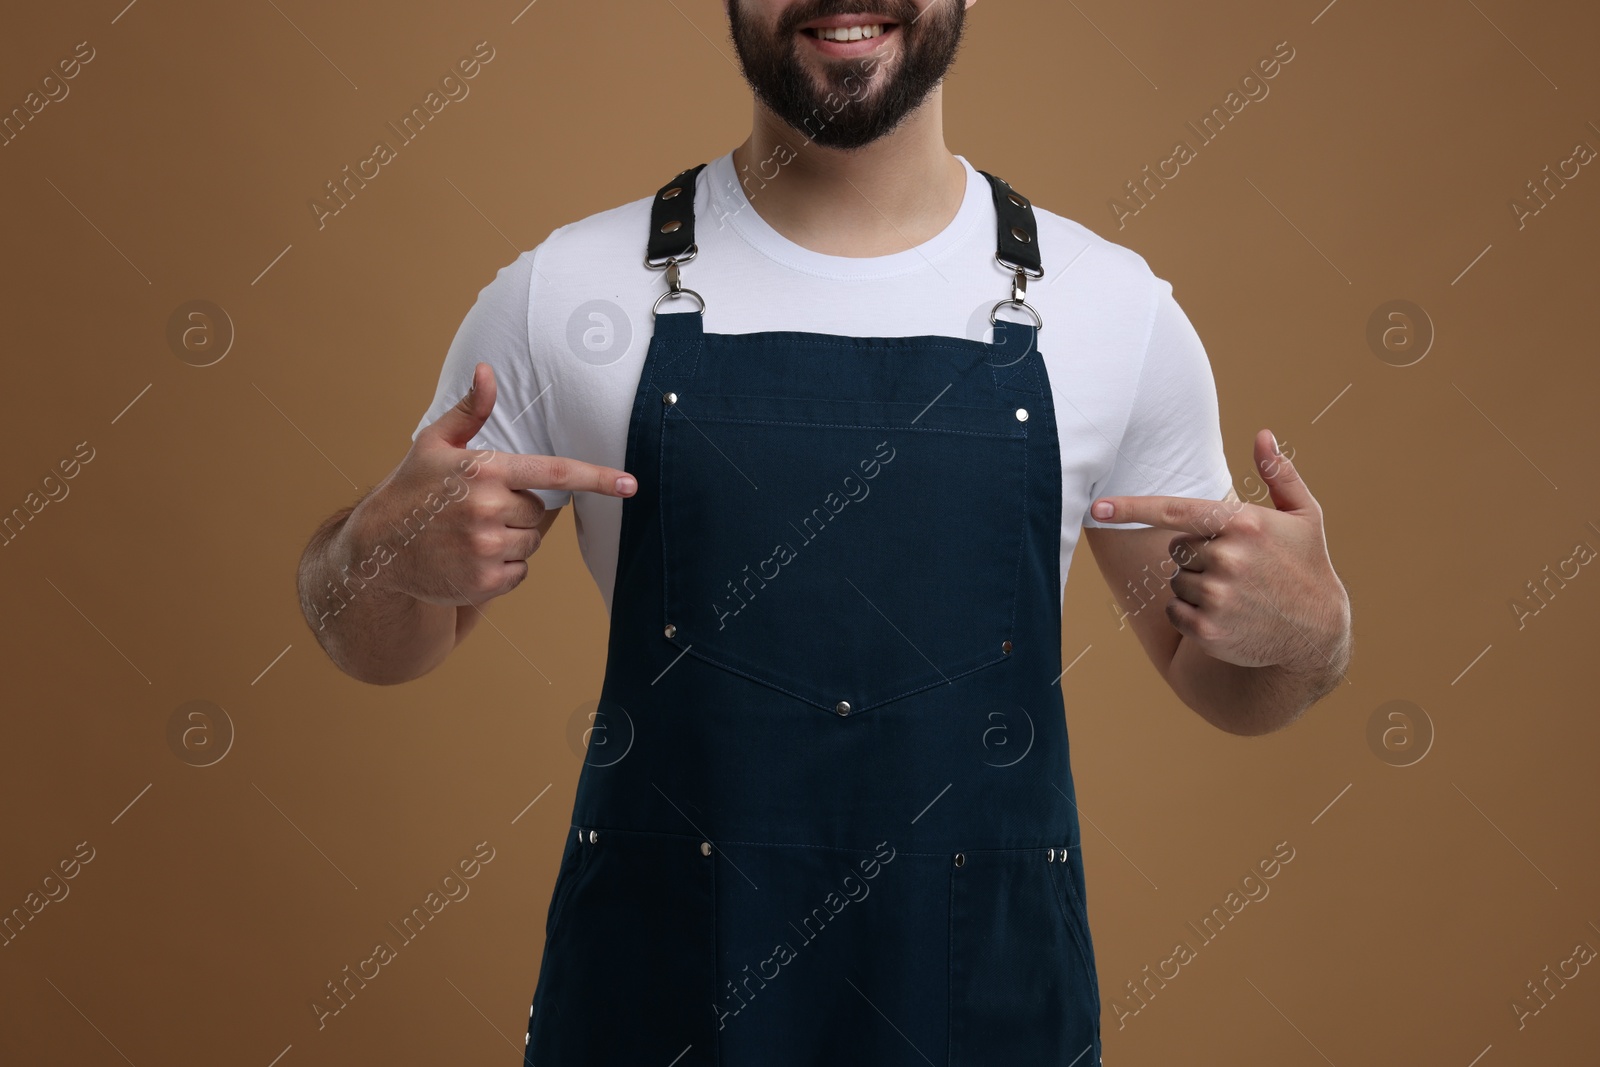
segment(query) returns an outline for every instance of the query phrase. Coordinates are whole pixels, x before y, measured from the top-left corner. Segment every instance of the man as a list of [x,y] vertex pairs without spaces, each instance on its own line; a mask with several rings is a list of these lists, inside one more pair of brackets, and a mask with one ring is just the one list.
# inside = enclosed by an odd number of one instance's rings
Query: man
[[[594,730],[609,742],[585,761],[550,907],[524,1062],[540,1064],[1098,1064],[1100,1009],[1060,684],[1062,587],[1080,528],[1113,590],[1131,589],[1126,620],[1176,695],[1221,730],[1254,735],[1283,727],[1338,684],[1350,652],[1348,600],[1328,558],[1319,506],[1266,429],[1253,452],[1275,507],[1243,503],[1230,491],[1208,358],[1170,290],[1137,255],[1045,210],[944,146],[940,87],[974,0],[727,0],[731,34],[755,103],[751,136],[725,156],[680,172],[656,194],[562,227],[496,275],[461,325],[409,455],[357,505],[326,522],[305,550],[300,583],[308,622],[341,670],[381,685],[428,673],[471,631],[487,602],[515,588],[558,512],[572,501],[583,556],[611,613],[607,668]],[[358,559],[375,566],[352,598],[326,601]],[[375,553],[406,522],[424,534]]]

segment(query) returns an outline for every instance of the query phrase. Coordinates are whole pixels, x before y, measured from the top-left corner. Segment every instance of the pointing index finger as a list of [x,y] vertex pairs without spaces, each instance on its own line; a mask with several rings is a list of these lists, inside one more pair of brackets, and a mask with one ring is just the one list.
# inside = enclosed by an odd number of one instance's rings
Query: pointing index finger
[[554,489],[591,492],[612,496],[630,496],[637,487],[635,479],[624,471],[561,456],[533,455],[501,452],[491,462],[501,462],[500,472],[505,485],[513,489]]
[[1110,496],[1095,499],[1090,514],[1099,521],[1118,523],[1143,523],[1151,526],[1197,534],[1207,537],[1215,537],[1238,508],[1226,500],[1212,500],[1172,496]]

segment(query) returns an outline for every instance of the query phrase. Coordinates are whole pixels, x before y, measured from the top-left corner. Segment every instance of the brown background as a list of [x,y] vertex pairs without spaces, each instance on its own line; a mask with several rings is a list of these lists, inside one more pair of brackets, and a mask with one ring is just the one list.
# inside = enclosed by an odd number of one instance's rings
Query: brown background
[[[439,4],[110,2],[11,9],[0,47],[0,106],[10,109],[83,39],[97,55],[0,157],[6,223],[3,509],[17,506],[84,440],[95,457],[0,555],[6,621],[3,910],[19,907],[80,841],[95,857],[0,954],[0,1059],[7,1063],[510,1064],[520,1055],[550,889],[580,761],[568,738],[602,678],[606,615],[564,516],[534,561],[534,575],[441,670],[402,688],[364,687],[332,669],[296,611],[293,568],[309,531],[402,458],[460,318],[498,267],[563,223],[647,194],[672,172],[727,150],[747,131],[748,105],[717,0],[554,0]],[[1511,601],[1582,542],[1600,549],[1594,465],[1595,295],[1600,169],[1590,164],[1520,231],[1507,202],[1581,140],[1600,147],[1600,19],[1591,5],[1475,1],[984,2],[946,92],[949,145],[1051,208],[1139,251],[1174,287],[1212,355],[1231,464],[1245,493],[1253,432],[1274,428],[1325,507],[1333,557],[1353,596],[1358,649],[1346,684],[1287,732],[1245,741],[1211,729],[1172,697],[1113,618],[1107,589],[1082,551],[1069,587],[1066,679],[1110,1064],[1581,1064],[1600,1057],[1600,973],[1589,965],[1520,1030],[1510,1004],[1582,942],[1599,947],[1594,674],[1600,579],[1585,567],[1520,628]],[[456,102],[320,232],[306,203],[483,39],[497,54]],[[1284,39],[1296,58],[1145,210],[1118,231],[1106,203]],[[482,840],[495,850],[470,887],[319,1032],[310,1003]],[[1283,840],[1296,858],[1136,1016],[1126,988]],[[193,298],[220,304],[238,333],[225,359],[198,369],[168,347],[168,316]],[[1425,359],[1396,368],[1367,345],[1368,316],[1394,298],[1424,307],[1437,335]],[[191,766],[228,733],[220,714],[185,747],[168,740],[176,709],[195,699],[223,708],[235,736],[220,762]],[[1369,720],[1391,699],[1416,707],[1388,746],[1369,742]]]

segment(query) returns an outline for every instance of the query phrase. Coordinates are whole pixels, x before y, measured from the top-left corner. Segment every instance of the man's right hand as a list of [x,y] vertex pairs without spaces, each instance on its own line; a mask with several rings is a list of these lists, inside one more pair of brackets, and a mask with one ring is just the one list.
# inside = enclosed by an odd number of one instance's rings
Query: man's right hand
[[[381,541],[394,553],[374,581],[383,587],[432,603],[454,605],[481,603],[510,591],[527,578],[527,559],[539,548],[547,507],[530,489],[562,489],[625,497],[636,491],[636,481],[624,471],[562,457],[495,452],[485,459],[482,452],[465,447],[486,423],[496,400],[496,383],[491,365],[477,363],[471,390],[453,407],[418,433],[407,456],[350,515],[358,551],[367,557]],[[436,514],[425,504],[432,493]],[[415,537],[419,523],[426,532]]]

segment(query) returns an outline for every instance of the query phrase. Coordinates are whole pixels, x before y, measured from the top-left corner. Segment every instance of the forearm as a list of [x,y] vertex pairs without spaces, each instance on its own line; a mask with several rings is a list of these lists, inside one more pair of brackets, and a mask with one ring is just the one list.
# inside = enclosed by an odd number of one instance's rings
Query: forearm
[[1330,635],[1300,635],[1304,655],[1283,663],[1259,667],[1242,666],[1209,656],[1187,638],[1181,639],[1166,673],[1167,681],[1183,702],[1213,725],[1231,734],[1260,735],[1283,728],[1339,685],[1347,669],[1353,645],[1347,616],[1343,625],[1330,627]]
[[445,659],[457,642],[457,610],[454,606],[428,603],[383,586],[381,569],[370,579],[359,561],[370,561],[372,546],[360,544],[360,504],[334,514],[314,532],[301,558],[297,582],[302,613],[319,644],[340,671],[370,684],[397,684],[425,675]]

